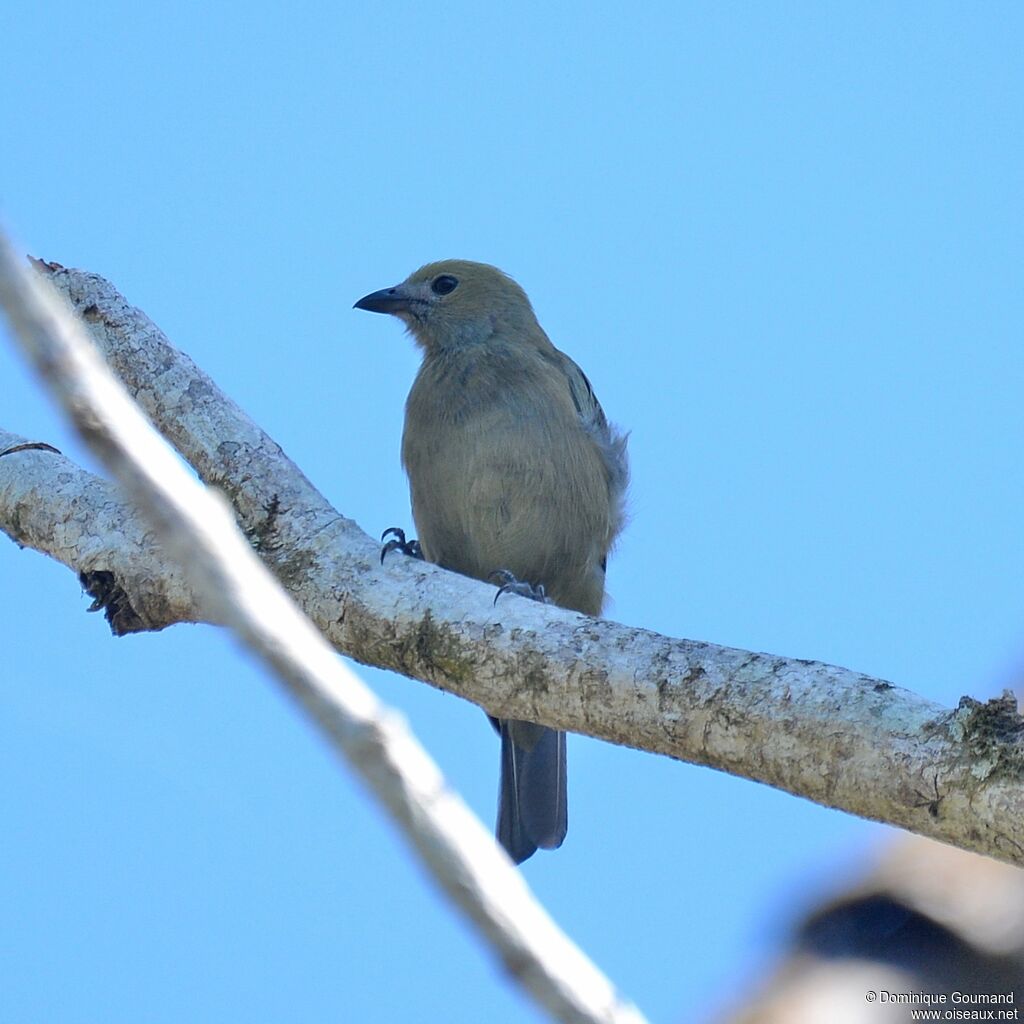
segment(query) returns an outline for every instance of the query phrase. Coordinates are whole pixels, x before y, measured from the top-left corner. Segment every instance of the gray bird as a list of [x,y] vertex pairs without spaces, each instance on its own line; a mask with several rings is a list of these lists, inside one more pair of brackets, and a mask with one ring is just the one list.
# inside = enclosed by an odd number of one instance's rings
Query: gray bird
[[[484,581],[505,570],[514,577],[512,589],[549,598],[554,604],[595,616],[602,611],[607,555],[623,523],[624,496],[628,478],[626,437],[608,423],[586,376],[570,358],[555,348],[538,323],[525,291],[496,267],[461,259],[427,264],[398,285],[369,294],[354,304],[356,308],[399,316],[423,350],[423,362],[407,400],[401,457],[410,481],[413,514],[424,558],[445,568]],[[501,737],[502,756],[497,838],[518,864],[537,850],[560,847],[567,832],[565,733],[528,722],[491,718]]]

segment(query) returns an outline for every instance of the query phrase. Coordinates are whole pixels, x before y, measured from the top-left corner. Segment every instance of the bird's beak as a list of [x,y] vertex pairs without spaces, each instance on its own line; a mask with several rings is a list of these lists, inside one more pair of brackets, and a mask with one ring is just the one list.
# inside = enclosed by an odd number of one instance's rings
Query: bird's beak
[[393,287],[379,290],[371,293],[361,298],[354,304],[354,308],[380,313],[397,314],[409,311],[413,298],[401,284]]

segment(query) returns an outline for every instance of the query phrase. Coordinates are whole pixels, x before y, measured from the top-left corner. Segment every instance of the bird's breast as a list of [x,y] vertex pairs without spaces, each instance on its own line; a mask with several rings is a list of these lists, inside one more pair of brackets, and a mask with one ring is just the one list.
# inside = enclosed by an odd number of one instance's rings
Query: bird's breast
[[429,560],[482,580],[498,569],[508,569],[526,582],[544,584],[556,602],[596,614],[603,594],[603,572],[598,568],[610,541],[608,486],[600,455],[580,423],[566,389],[559,390],[531,361],[494,361],[478,357],[450,361],[437,367],[425,362],[408,398],[402,449],[403,462],[409,475],[414,515],[421,544]]

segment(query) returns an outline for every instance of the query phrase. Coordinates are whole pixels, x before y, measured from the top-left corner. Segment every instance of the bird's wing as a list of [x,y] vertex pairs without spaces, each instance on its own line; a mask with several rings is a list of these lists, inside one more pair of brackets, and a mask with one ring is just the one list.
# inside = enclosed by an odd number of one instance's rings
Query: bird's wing
[[582,426],[599,448],[608,473],[610,494],[615,502],[624,494],[628,481],[628,465],[626,453],[627,436],[608,421],[589,380],[577,364],[569,357],[559,351],[561,369],[566,379],[571,397]]
[[[554,353],[567,384],[570,396],[583,429],[597,450],[604,466],[608,490],[609,512],[609,531],[605,542],[609,548],[625,521],[625,497],[629,479],[627,448],[628,436],[608,421],[587,377],[577,364],[563,353],[555,349]],[[607,546],[601,558],[601,565],[604,569]]]

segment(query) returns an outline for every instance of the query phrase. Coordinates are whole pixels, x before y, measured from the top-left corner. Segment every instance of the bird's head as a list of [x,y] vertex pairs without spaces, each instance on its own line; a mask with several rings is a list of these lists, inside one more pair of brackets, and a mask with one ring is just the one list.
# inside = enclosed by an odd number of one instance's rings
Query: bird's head
[[394,315],[403,320],[418,342],[430,353],[485,341],[495,334],[526,338],[541,333],[527,295],[514,280],[494,266],[463,260],[446,260],[427,264],[413,273],[401,284],[366,295],[355,303],[355,308]]

